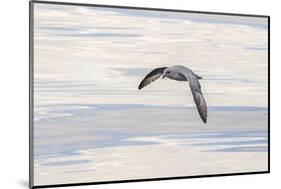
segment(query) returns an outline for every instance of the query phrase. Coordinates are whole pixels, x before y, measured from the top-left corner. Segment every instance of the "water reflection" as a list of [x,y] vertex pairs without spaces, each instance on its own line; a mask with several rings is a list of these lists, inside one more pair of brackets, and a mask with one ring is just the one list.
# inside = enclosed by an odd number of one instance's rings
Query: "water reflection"
[[[150,129],[130,130],[122,130],[122,127],[128,128],[133,127],[141,127],[145,126],[139,122],[130,122],[130,120],[135,120],[135,116],[139,114],[149,114],[150,111],[159,111],[165,109],[170,112],[183,112],[188,111],[193,112],[194,107],[164,106],[152,106],[132,104],[94,104],[96,105],[64,106],[52,106],[42,107],[37,116],[39,118],[36,122],[35,135],[35,160],[43,161],[41,166],[64,165],[69,165],[72,161],[53,162],[48,160],[58,157],[62,158],[65,157],[80,156],[82,150],[105,148],[116,148],[120,147],[160,145],[164,146],[168,144],[176,147],[197,146],[199,151],[207,153],[212,152],[267,152],[267,130],[261,129],[255,129],[243,128],[234,129],[238,126],[229,126],[230,130],[216,128],[216,123],[207,125],[207,129],[216,129],[207,131],[203,130],[199,132],[194,130],[194,128],[185,124],[185,121],[170,119],[170,124],[173,129],[164,133],[163,126],[155,124],[158,119],[155,120],[151,119],[151,123],[156,130],[152,133],[149,132]],[[267,109],[258,107],[209,107],[209,113],[222,113],[233,117],[238,113],[258,115],[263,119],[267,117]],[[119,112],[121,111],[130,112],[134,112],[130,119],[125,120],[126,115]],[[122,119],[119,129],[111,124],[117,119]],[[180,127],[188,131],[182,132],[176,132]],[[94,126],[98,123],[103,123],[102,128]],[[86,163],[83,161],[77,161],[72,164]],[[116,116],[117,111],[121,114]],[[113,122],[108,121],[114,118]],[[199,130],[201,126],[196,126]],[[251,124],[251,127],[255,126]]]
[[[249,171],[249,163],[256,171],[263,170],[266,165],[267,145],[268,140],[267,131],[268,110],[267,105],[267,19],[258,18],[162,12],[121,9],[98,8],[40,4],[35,4],[34,31],[34,155],[37,184],[46,184],[80,182],[88,182],[104,180],[128,179],[132,172],[139,174],[136,178],[149,177],[148,172],[158,177],[167,172],[162,170],[171,170],[172,175],[196,175],[204,173],[212,174],[221,172]],[[208,124],[204,125],[198,116],[190,91],[186,83],[161,80],[156,85],[152,84],[144,90],[138,91],[137,86],[145,74],[156,67],[173,65],[180,64],[191,68],[204,78],[201,82],[208,106],[209,115]],[[232,158],[232,156],[243,156],[244,158]],[[207,158],[213,159],[204,165]],[[156,172],[150,172],[153,165]]]

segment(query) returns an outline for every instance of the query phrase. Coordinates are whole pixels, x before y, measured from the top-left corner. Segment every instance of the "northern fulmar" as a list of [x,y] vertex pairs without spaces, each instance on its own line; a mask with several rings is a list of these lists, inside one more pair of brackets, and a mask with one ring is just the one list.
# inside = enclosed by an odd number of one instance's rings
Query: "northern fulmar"
[[188,81],[196,106],[200,116],[204,123],[208,122],[207,121],[207,106],[204,98],[202,93],[200,84],[198,80],[203,79],[199,75],[195,74],[192,70],[184,66],[180,65],[174,65],[176,66],[167,67],[163,67],[157,68],[153,70],[145,76],[145,77],[140,83],[138,88],[139,90],[161,77],[163,78],[167,77],[173,80],[182,81]]

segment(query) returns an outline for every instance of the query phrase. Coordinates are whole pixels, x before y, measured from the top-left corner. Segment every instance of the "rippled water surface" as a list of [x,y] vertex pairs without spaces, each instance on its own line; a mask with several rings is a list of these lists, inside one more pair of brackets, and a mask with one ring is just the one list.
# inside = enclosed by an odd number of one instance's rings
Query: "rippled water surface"
[[[35,185],[41,185],[133,179],[200,175],[241,172],[263,171],[267,170],[268,134],[267,81],[267,20],[262,18],[165,12],[42,4],[35,3],[34,36],[34,155]],[[198,115],[187,83],[164,79],[160,79],[140,91],[136,87],[149,71],[157,67],[176,65],[184,65],[192,69],[204,79],[200,81],[208,106],[208,124],[203,124]]]

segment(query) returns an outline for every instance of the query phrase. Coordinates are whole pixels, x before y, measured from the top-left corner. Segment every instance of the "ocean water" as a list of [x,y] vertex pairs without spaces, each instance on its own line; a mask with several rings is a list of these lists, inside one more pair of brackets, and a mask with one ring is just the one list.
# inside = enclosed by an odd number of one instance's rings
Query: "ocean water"
[[[242,172],[267,170],[268,135],[267,126],[268,113],[266,108],[254,107],[210,107],[208,125],[203,124],[197,114],[195,107],[174,107],[131,105],[117,105],[100,104],[96,105],[69,105],[40,107],[34,129],[35,133],[35,180],[38,184],[88,182],[94,182],[110,180],[153,178],[173,176],[184,176]],[[158,162],[157,158],[163,159]],[[205,161],[210,162],[205,165]]]
[[[256,107],[210,107],[209,111],[211,115],[216,115],[223,114],[228,117],[221,117],[219,121],[223,121],[227,118],[234,121],[241,121],[250,122],[251,124],[247,123],[242,126],[236,126],[232,123],[228,122],[228,129],[224,129],[225,126],[218,126],[217,122],[219,118],[213,119],[207,125],[195,123],[201,121],[195,113],[196,108],[176,107],[150,107],[135,105],[90,105],[88,106],[48,107],[48,113],[43,109],[39,112],[43,115],[36,122],[38,126],[35,129],[36,134],[34,139],[39,142],[35,144],[35,156],[39,159],[46,157],[66,156],[73,154],[79,153],[79,150],[94,148],[100,148],[120,146],[126,146],[160,144],[158,141],[131,141],[126,139],[137,137],[142,137],[158,135],[168,140],[177,139],[209,139],[210,141],[196,144],[206,146],[221,146],[210,151],[243,151],[247,149],[250,151],[267,152],[267,129],[266,125],[267,117],[267,109]],[[161,116],[167,114],[171,114],[171,118],[162,120]],[[254,120],[249,120],[254,116],[258,116],[261,118]],[[225,140],[217,143],[211,140],[221,140],[221,139]],[[241,116],[242,113],[250,114],[246,116]],[[159,114],[162,110],[163,114],[155,115],[155,113]],[[130,127],[138,127],[135,129],[130,129]],[[145,122],[146,117],[150,118]],[[90,139],[83,140],[83,137]],[[54,140],[60,138],[60,141]],[[242,120],[234,120],[238,118]]]
[[[151,178],[261,171],[267,171],[268,134],[267,51],[267,19],[257,18],[163,12],[40,4],[35,4],[34,37],[34,157],[35,185],[41,185]],[[208,123],[204,124],[197,113],[189,87],[186,82],[179,82],[161,78],[140,91],[136,88],[142,79],[150,70],[158,67],[176,65],[184,65],[192,69],[204,79],[200,81],[208,107]]]

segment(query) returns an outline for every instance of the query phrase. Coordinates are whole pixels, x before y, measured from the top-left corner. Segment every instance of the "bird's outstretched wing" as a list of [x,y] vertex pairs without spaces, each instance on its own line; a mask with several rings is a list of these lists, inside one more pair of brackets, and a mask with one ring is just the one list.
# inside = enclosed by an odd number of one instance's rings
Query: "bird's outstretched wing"
[[153,70],[149,73],[146,76],[141,82],[138,87],[139,90],[146,86],[160,77],[161,77],[161,74],[162,76],[164,72],[167,67],[159,67],[161,68],[157,68]]
[[207,121],[207,106],[204,98],[202,93],[200,84],[197,78],[195,77],[190,77],[189,80],[189,85],[191,89],[191,91],[193,95],[194,100],[197,107],[197,109],[201,118],[205,124]]
[[197,109],[201,118],[205,124],[207,121],[207,113],[208,115],[207,105],[202,93],[200,84],[197,77],[192,76],[188,78],[189,85],[193,96],[194,101],[197,107]]

